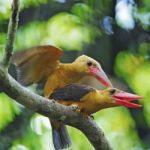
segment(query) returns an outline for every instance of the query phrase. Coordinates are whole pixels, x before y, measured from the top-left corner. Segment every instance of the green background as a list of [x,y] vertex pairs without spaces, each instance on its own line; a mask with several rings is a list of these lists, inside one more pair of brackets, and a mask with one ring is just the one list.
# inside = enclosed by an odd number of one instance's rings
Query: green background
[[[139,109],[129,109],[122,107],[105,109],[95,114],[95,120],[103,130],[110,144],[114,150],[146,150],[150,149],[150,75],[150,4],[149,0],[118,0],[114,1],[110,0],[22,0],[19,21],[19,25],[16,37],[15,46],[15,50],[19,50],[37,45],[51,44],[60,47],[64,50],[63,62],[71,62],[78,56],[82,54],[88,55],[100,62],[103,68],[110,78],[115,87],[144,96],[144,98],[138,102],[144,106]],[[51,138],[51,128],[48,119],[38,114],[35,114],[9,98],[4,93],[0,93],[0,149],[19,150],[54,150]],[[2,58],[5,46],[7,29],[9,19],[11,12],[11,0],[0,0],[0,58]],[[82,133],[76,129],[68,126],[73,145],[67,150],[81,150],[83,149],[90,150],[94,149]],[[92,85],[98,88],[97,83],[93,82]],[[30,88],[32,91],[33,87]]]

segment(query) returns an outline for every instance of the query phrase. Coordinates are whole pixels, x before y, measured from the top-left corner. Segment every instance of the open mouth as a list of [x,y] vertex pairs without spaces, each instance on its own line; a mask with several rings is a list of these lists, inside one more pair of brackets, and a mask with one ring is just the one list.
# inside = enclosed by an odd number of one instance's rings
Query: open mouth
[[142,107],[142,105],[131,102],[130,101],[142,99],[144,97],[133,94],[122,91],[119,92],[114,94],[113,93],[113,98],[115,98],[115,102],[116,104],[124,106],[130,108],[137,108]]

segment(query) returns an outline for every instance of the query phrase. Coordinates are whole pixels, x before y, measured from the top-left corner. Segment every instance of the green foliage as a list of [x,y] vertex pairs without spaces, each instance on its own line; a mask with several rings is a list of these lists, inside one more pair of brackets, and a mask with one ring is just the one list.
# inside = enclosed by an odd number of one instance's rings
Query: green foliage
[[77,16],[63,12],[51,18],[51,20],[49,20],[48,26],[48,30],[49,39],[54,39],[52,40],[56,42],[56,45],[60,45],[62,47],[69,49],[82,50],[84,44],[90,43],[92,39],[91,38],[91,34],[92,34],[90,26],[87,25],[83,23],[81,19]]
[[6,1],[0,0],[0,20],[9,18],[10,14],[10,10],[11,6],[10,5],[10,0],[4,0]]
[[145,64],[139,68],[135,76],[133,77],[132,86],[135,91],[136,92],[144,96],[144,98],[141,102],[143,105],[144,109],[144,113],[150,128],[150,117],[149,119],[150,113],[150,103],[149,99],[150,95],[150,79],[149,81],[150,75],[150,64],[148,61],[147,63],[143,63]]
[[37,149],[41,149],[42,147],[41,141],[40,140],[40,136],[39,136],[33,132],[33,131],[29,129],[24,136],[25,137],[20,138],[22,137],[18,138],[18,140],[14,141],[13,145],[15,145],[11,148],[9,149],[12,150],[19,150],[20,146],[21,145],[25,147],[25,149],[28,149],[26,150],[31,149],[35,150]]
[[80,150],[84,149],[89,150],[94,150],[92,146],[87,139],[83,133],[80,133],[82,132],[74,128],[70,127],[69,128],[69,134],[71,138],[72,144],[70,148],[67,150],[71,150],[80,149],[78,150],[82,149]]
[[[19,24],[19,27],[15,43],[15,49],[19,49],[31,47],[37,45],[51,44],[59,46],[65,50],[66,57],[73,55],[72,50],[83,52],[83,49],[86,49],[87,54],[94,56],[101,61],[103,67],[103,61],[104,63],[104,70],[112,73],[109,67],[114,65],[115,78],[120,77],[131,90],[140,95],[145,96],[140,102],[143,106],[143,110],[139,111],[140,115],[146,119],[146,122],[150,128],[150,103],[149,99],[150,95],[150,73],[149,50],[150,44],[147,42],[142,42],[149,39],[150,15],[149,11],[150,5],[149,0],[140,1],[138,5],[128,5],[128,13],[130,13],[131,21],[133,18],[133,24],[131,29],[127,32],[125,27],[129,22],[121,20],[121,24],[117,23],[123,28],[118,27],[115,17],[117,11],[115,11],[115,1],[109,0],[79,1],[80,2],[57,0],[21,0],[21,13],[24,13],[23,10],[28,10],[29,14],[24,14],[29,20],[23,24]],[[131,115],[129,110],[122,107],[117,108],[107,109],[101,111],[95,115],[95,120],[103,130],[110,143],[114,150],[143,150],[143,143],[149,143],[149,139],[145,136],[141,138],[140,133],[144,131],[146,135],[144,127],[140,124],[140,126]],[[23,137],[19,137],[13,141],[13,144],[10,150],[21,150],[19,149],[28,150],[53,150],[50,124],[48,119],[39,115],[34,115],[28,125],[28,131],[24,133]],[[19,106],[4,94],[0,93],[0,130],[4,129],[9,122],[12,122],[15,116],[20,114]],[[11,6],[10,4],[11,0],[0,0],[0,58],[2,58],[6,40],[6,27],[10,16]],[[71,127],[68,127],[72,141],[72,145],[69,150],[81,149],[92,150],[93,148],[83,134],[78,130]],[[46,10],[44,6],[48,6],[52,4],[58,10],[59,7],[61,9],[56,12],[52,12],[49,17],[45,17]],[[106,35],[104,29],[109,27],[114,28],[113,35]],[[38,13],[39,17],[34,17],[30,20],[30,16],[32,12],[36,15],[35,11],[42,11],[42,14]],[[105,24],[102,22],[105,17],[113,20],[106,20]],[[110,63],[115,60],[115,64],[108,64],[108,58]],[[120,44],[120,40],[124,40],[124,43]],[[62,11],[60,5],[62,6],[65,11]],[[148,145],[147,149],[150,148],[150,144],[146,144]],[[125,40],[130,41],[128,44]],[[140,118],[136,117],[140,122]],[[125,14],[122,16],[126,16],[126,12]],[[36,21],[35,18],[39,18]],[[102,48],[97,51],[100,47]]]
[[35,22],[33,23],[34,22],[30,23],[24,26],[19,28],[17,33],[16,42],[16,47],[17,49],[21,48],[32,47],[32,46],[42,44],[42,39],[44,39],[45,35],[46,37],[47,32],[45,32],[46,26],[44,22]]
[[[12,1],[13,0],[0,0],[0,20],[3,19],[8,19],[10,17],[11,5],[10,5]],[[31,7],[35,6],[34,7],[40,6],[38,5],[42,4],[45,4],[49,1],[47,0],[22,0],[21,3],[21,9]]]
[[87,21],[94,20],[93,17],[94,17],[94,13],[92,9],[86,4],[80,3],[76,3],[78,4],[73,5],[72,10],[71,8],[72,13],[80,17],[80,20],[81,18],[84,22],[84,23],[88,22],[87,23],[89,22]]
[[34,7],[32,6],[36,7],[42,4],[45,4],[49,1],[47,0],[31,0],[33,1],[29,0],[22,0],[21,4],[22,8]]
[[0,59],[2,59],[3,53],[5,47],[6,37],[6,33],[0,33]]
[[33,22],[19,28],[17,35],[16,46],[18,48],[30,47],[34,45],[45,44],[51,44],[59,46],[64,48],[68,50],[82,50],[83,46],[87,43],[91,43],[93,40],[93,30],[90,26],[83,23],[81,19],[77,16],[64,12],[63,12],[56,15],[51,18],[46,22]]
[[[18,148],[23,147],[28,150],[28,149],[43,150],[54,150],[52,142],[51,131],[51,129],[49,119],[40,115],[34,115],[32,119],[31,120],[29,128],[28,126],[28,130],[26,133],[24,137],[20,137],[15,141],[14,142],[13,147],[9,150],[21,150]],[[72,141],[72,145],[69,149],[69,150],[80,149],[84,149],[84,148],[92,150],[93,149],[91,145],[82,133],[78,130],[74,128],[70,127],[68,127],[69,133],[70,136]],[[83,144],[84,143],[86,144]]]
[[[106,136],[111,144],[113,149],[116,150],[135,149],[140,148],[138,149],[142,149],[142,146],[140,140],[136,131],[136,129],[134,121],[131,116],[129,112],[126,108],[120,107],[116,108],[111,108],[103,110],[100,112],[96,114],[96,119],[99,125],[103,130]],[[132,135],[131,133],[132,131]]]
[[144,108],[144,114],[150,126],[150,117],[149,119],[150,112],[150,108],[149,110],[150,104],[149,98],[150,94],[150,79],[149,81],[150,75],[150,63],[146,58],[145,56],[148,54],[148,50],[149,44],[147,43],[142,43],[139,48],[139,53],[137,54],[135,54],[127,52],[122,52],[118,54],[116,61],[116,65],[115,70],[116,70],[116,74],[124,79],[133,90],[134,91],[139,94],[144,96],[144,100],[143,98],[140,102],[143,104]]
[[[28,149],[38,150],[42,149],[44,150],[49,149],[47,148],[52,146],[50,145],[52,141],[51,140],[50,125],[48,118],[44,117],[43,117],[40,115],[34,115],[31,120],[27,130],[24,136],[22,137],[18,137],[13,143],[13,147],[9,149],[12,150],[20,150],[19,148],[24,146],[25,150]],[[47,125],[49,126],[46,126]]]
[[134,69],[134,74],[136,74],[136,72],[139,68],[144,62],[144,58],[140,55],[137,54],[135,55],[129,52],[121,52],[117,55],[116,60],[115,70],[117,75],[124,78],[128,84],[130,84],[133,76],[135,75],[133,75],[133,71]]
[[14,117],[19,114],[20,110],[16,103],[9,98],[9,97],[2,93],[0,93],[0,117],[1,115],[0,120],[0,130],[4,128],[6,125],[12,121],[13,121]]

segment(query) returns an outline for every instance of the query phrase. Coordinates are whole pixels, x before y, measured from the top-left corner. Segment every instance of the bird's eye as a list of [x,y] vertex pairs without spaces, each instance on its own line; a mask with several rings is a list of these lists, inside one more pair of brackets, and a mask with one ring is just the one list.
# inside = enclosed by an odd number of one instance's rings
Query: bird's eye
[[110,89],[109,91],[111,95],[115,94],[116,93],[116,89]]
[[88,66],[92,66],[94,64],[90,61],[88,61],[87,64]]

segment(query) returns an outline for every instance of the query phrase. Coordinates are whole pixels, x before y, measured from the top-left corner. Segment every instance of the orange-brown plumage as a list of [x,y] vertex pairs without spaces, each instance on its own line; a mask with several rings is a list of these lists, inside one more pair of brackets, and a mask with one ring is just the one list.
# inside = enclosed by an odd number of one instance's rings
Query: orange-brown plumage
[[[113,88],[108,88],[104,90],[101,90],[101,91],[86,85],[76,84],[70,84],[56,90],[51,94],[50,98],[54,98],[57,102],[67,106],[75,106],[76,110],[81,113],[85,116],[87,116],[96,112],[102,109],[119,106],[120,105],[122,105],[126,107],[135,108],[141,107],[141,105],[132,103],[129,101],[133,100],[137,100],[143,98],[140,96],[132,94]],[[52,126],[52,131],[56,131],[54,132],[53,133],[53,142],[56,149],[63,148],[70,145],[70,141],[68,137],[69,137],[65,126],[62,122],[56,120],[52,120],[51,122]],[[66,138],[68,141],[64,146],[62,140],[59,140],[58,135],[55,133],[59,133],[60,137],[65,134],[64,133],[68,136],[62,138],[64,142]],[[59,130],[63,127],[64,130]],[[68,145],[66,144],[69,143]]]
[[111,83],[102,69],[99,63],[95,60],[85,55],[79,56],[74,62],[70,63],[61,63],[59,60],[62,54],[62,50],[53,46],[46,45],[44,46],[39,46],[31,48],[28,49],[23,51],[17,52],[12,56],[11,62],[15,64],[18,68],[19,76],[19,81],[24,85],[28,85],[33,83],[37,83],[43,81],[47,82],[46,83],[44,87],[44,96],[49,97],[54,90],[61,87],[65,86],[66,84],[75,83],[79,82],[83,77],[88,76],[94,76],[98,80],[105,86],[112,86]]
[[[133,108],[140,107],[140,105],[129,102],[129,101],[138,99],[142,98],[141,96],[137,96],[120,90],[113,88],[108,88],[104,90],[98,90],[89,86],[85,85],[75,84],[71,84],[64,86],[64,87],[54,91],[50,97],[56,100],[60,103],[67,106],[73,105],[77,105],[82,113],[89,115],[92,114],[100,110],[105,108],[114,107],[120,105]],[[124,104],[118,103],[119,100],[124,102]]]
[[29,49],[17,52],[12,56],[11,61],[11,62],[16,64],[21,74],[21,80],[22,84],[27,85],[32,83],[36,83],[43,79],[45,79],[56,69],[59,64],[59,63],[58,59],[61,57],[62,53],[63,52],[59,49],[55,47],[51,46],[36,46],[38,47],[29,48]]
[[[15,64],[17,66],[18,74],[18,79],[21,84],[25,85],[29,85],[33,83],[37,83],[37,84],[43,81],[45,82],[44,87],[44,96],[48,98],[52,96],[50,95],[56,90],[60,88],[62,88],[66,85],[72,83],[78,83],[84,77],[89,75],[94,77],[99,81],[105,86],[108,87],[108,86],[112,86],[111,83],[98,62],[90,57],[89,57],[85,55],[79,56],[74,62],[70,63],[61,63],[59,60],[62,54],[62,53],[61,49],[51,46],[45,45],[47,46],[39,46],[15,53],[12,57],[11,62]],[[54,120],[51,120],[53,137],[53,141],[54,143],[55,149],[60,149],[68,147],[70,144],[70,142],[68,134],[66,128],[63,124],[58,122]],[[92,103],[93,101],[89,100],[91,101],[76,102],[78,106],[86,110],[86,105],[88,109],[86,113],[88,114],[92,112],[94,113],[96,107],[96,111],[98,108],[94,104],[90,105],[95,107],[90,107],[89,103]],[[74,102],[68,101],[66,105],[70,105],[72,103],[76,103]],[[63,99],[59,102],[61,103],[66,103]]]

